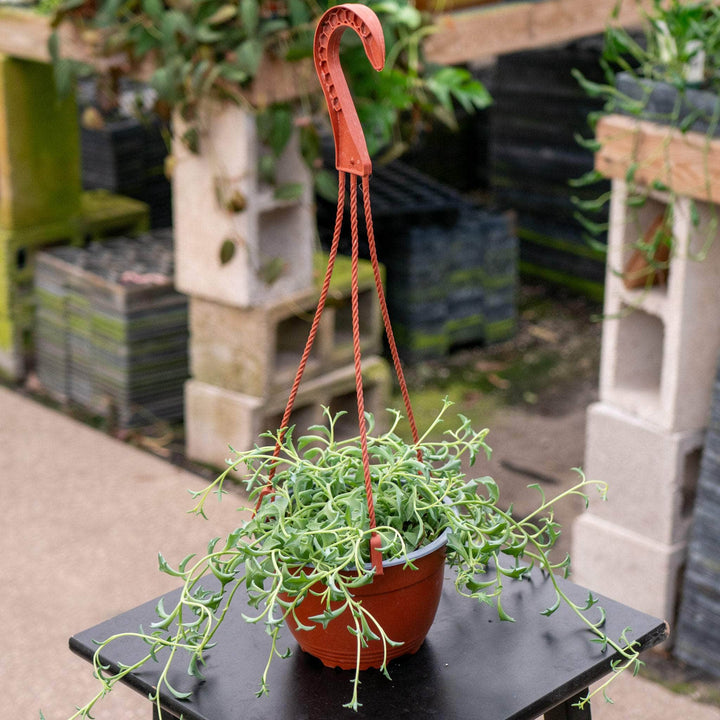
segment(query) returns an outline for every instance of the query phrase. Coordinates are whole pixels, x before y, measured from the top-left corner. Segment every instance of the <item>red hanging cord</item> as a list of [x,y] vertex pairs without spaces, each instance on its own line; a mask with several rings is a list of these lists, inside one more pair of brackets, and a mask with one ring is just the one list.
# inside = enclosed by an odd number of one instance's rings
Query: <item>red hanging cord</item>
[[378,297],[380,302],[381,312],[392,358],[412,435],[413,440],[417,447],[417,458],[422,463],[423,459],[421,450],[419,446],[419,436],[406,382],[399,356],[391,324],[381,277],[374,236],[369,187],[369,177],[363,177],[362,187],[363,191],[364,210],[369,251]]
[[351,271],[351,293],[353,346],[358,414],[358,422],[361,444],[361,454],[364,476],[369,522],[371,531],[370,550],[370,557],[371,563],[378,575],[383,574],[381,551],[380,553],[381,539],[376,530],[376,522],[372,489],[367,436],[367,427],[365,415],[361,359],[359,318],[359,284],[358,280],[359,248],[358,210],[357,194],[358,189],[355,177],[351,175],[350,201],[351,205],[351,236],[352,240]]
[[[419,437],[389,317],[376,250],[369,192],[370,160],[362,129],[339,60],[340,37],[347,26],[354,29],[360,37],[368,57],[377,71],[384,66],[385,50],[382,28],[375,13],[365,5],[347,4],[332,7],[323,15],[316,29],[314,47],[315,66],[328,106],[336,148],[336,166],[339,172],[337,210],[332,244],[325,278],[311,328],[285,410],[273,455],[276,461],[271,467],[266,485],[261,490],[256,507],[256,513],[264,498],[273,492],[273,484],[282,444],[288,430],[289,421],[326,301],[342,228],[345,200],[346,172],[350,179],[351,230],[352,247],[351,262],[351,296],[353,352],[361,453],[370,531],[370,561],[377,575],[382,574],[381,537],[377,531],[372,487],[363,389],[360,335],[358,267],[359,260],[358,183],[356,177],[362,177],[363,204],[370,257],[385,330],[414,442],[419,445]],[[417,456],[422,463],[422,453],[418,447]]]
[[[343,220],[345,200],[345,172],[339,171],[338,199],[334,232],[325,276],[312,324],[291,390],[281,423],[278,436],[272,458],[279,458],[281,447],[289,427],[289,422],[302,379],[318,329],[320,320],[325,306],[338,249]],[[273,493],[273,482],[278,464],[274,463],[270,469],[267,482],[260,492],[255,508],[256,514],[265,496]]]

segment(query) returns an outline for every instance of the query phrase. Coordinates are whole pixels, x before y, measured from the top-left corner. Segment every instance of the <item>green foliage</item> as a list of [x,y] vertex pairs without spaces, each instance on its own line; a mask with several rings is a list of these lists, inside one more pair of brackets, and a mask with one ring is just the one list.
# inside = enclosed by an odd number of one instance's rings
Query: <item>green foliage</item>
[[603,60],[608,71],[608,79],[611,85],[615,68],[621,71],[628,71],[640,77],[668,82],[681,89],[687,86],[687,65],[698,57],[701,50],[706,56],[702,83],[709,87],[715,86],[720,79],[716,61],[720,52],[720,10],[710,1],[685,2],[681,0],[654,0],[648,10],[641,8],[644,30],[643,36],[639,38],[622,27],[610,26],[606,29],[603,56]]
[[[593,82],[574,69],[573,75],[589,97],[603,99],[605,104],[602,111],[590,115],[590,124],[594,128],[601,115],[616,113],[669,125],[684,133],[700,125],[706,127],[708,138],[714,134],[720,122],[720,101],[711,114],[699,108],[692,109],[686,99],[688,90],[700,88],[716,93],[720,90],[720,10],[712,0],[686,1],[682,0],[652,0],[649,6],[640,4],[637,0],[618,0],[617,12],[622,2],[633,2],[638,6],[643,22],[643,31],[641,35],[616,25],[609,25],[605,32],[601,62],[605,76],[605,82]],[[607,223],[597,222],[598,213],[607,207],[611,195],[603,191],[595,200],[574,199],[578,210],[576,216],[587,233],[586,238],[592,245],[607,232]],[[630,210],[643,207],[654,193],[664,193],[670,217],[675,200],[673,191],[658,180],[650,181],[646,187],[634,181],[639,167],[637,162],[629,164],[625,180],[630,187],[628,206]],[[632,246],[641,252],[650,270],[647,274],[648,289],[654,280],[657,271],[667,272],[669,260],[658,260],[658,245],[640,237]],[[655,82],[670,84],[677,92],[675,103],[668,113],[648,112],[648,106]],[[623,73],[636,80],[636,90],[631,97],[617,87],[617,75]],[[573,186],[590,192],[600,178],[594,171],[573,182]],[[600,149],[595,141],[579,138],[581,144],[596,151]],[[699,80],[692,79],[690,68],[695,63],[701,69]],[[718,222],[714,217],[709,226],[706,248]],[[693,205],[693,225],[698,226],[697,208]],[[665,243],[670,245],[669,255],[672,256],[672,237],[666,235]]]
[[[149,61],[153,71],[149,81],[165,104],[179,109],[185,119],[193,119],[198,102],[209,96],[233,100],[249,108],[247,93],[264,57],[289,62],[311,60],[315,23],[323,12],[337,3],[324,0],[289,0],[273,4],[258,0],[241,0],[236,4],[223,0],[98,0],[97,13],[87,23],[103,31],[105,55],[124,53],[134,66]],[[371,155],[383,151],[397,155],[411,143],[425,119],[431,115],[452,126],[457,105],[467,111],[487,106],[491,100],[486,90],[465,69],[432,67],[423,57],[421,42],[433,30],[430,16],[419,12],[409,0],[388,0],[371,5],[382,22],[388,50],[386,68],[379,74],[372,69],[356,36],[351,30],[343,40],[343,65],[365,129]],[[300,98],[290,116],[287,103],[255,108],[271,130],[264,136],[273,149],[263,169],[264,176],[277,180],[274,165],[291,135],[293,114],[302,116],[306,136],[328,121],[318,83],[310,95]],[[55,14],[55,23],[72,21],[83,0],[64,0]],[[76,65],[54,55],[61,87],[68,91]],[[314,172],[318,172],[319,144],[306,142],[303,155]],[[319,176],[320,190],[328,195],[326,179]]]
[[[374,571],[369,563],[370,530],[359,438],[341,439],[339,417],[326,413],[327,424],[311,427],[305,435],[296,436],[292,427],[285,434],[279,458],[273,454],[278,435],[267,434],[269,444],[238,453],[226,470],[203,490],[191,493],[195,502],[193,513],[205,516],[206,503],[212,495],[222,495],[232,473],[242,470],[252,508],[274,469],[273,494],[265,496],[255,514],[224,538],[212,538],[205,552],[185,557],[176,568],[159,555],[160,570],[184,582],[180,600],[171,609],[158,602],[157,621],[149,630],[115,636],[100,642],[93,665],[102,686],[96,696],[72,717],[89,718],[94,705],[128,673],[151,661],[160,662],[163,672],[152,698],[158,706],[161,687],[180,697],[184,695],[168,685],[166,672],[173,657],[182,651],[188,654],[188,673],[200,678],[205,656],[237,592],[244,594],[253,612],[244,615],[246,622],[263,626],[270,639],[268,661],[260,677],[258,695],[268,693],[268,671],[273,658],[288,656],[278,650],[278,638],[285,622],[306,630],[316,625],[327,627],[349,609],[353,623],[347,627],[360,647],[370,640],[379,640],[386,646],[397,645],[354,595],[355,588],[372,582]],[[442,440],[431,440],[445,425],[445,415],[451,403],[447,402],[417,445],[403,441],[397,432],[401,414],[391,411],[392,427],[382,434],[369,433],[368,446],[377,524],[384,560],[405,558],[409,552],[447,534],[447,562],[456,569],[456,591],[473,601],[495,605],[500,620],[512,621],[502,606],[503,584],[527,577],[532,567],[541,567],[550,578],[556,594],[553,604],[541,612],[550,616],[564,603],[576,613],[594,637],[617,654],[618,661],[632,668],[638,654],[623,641],[613,642],[602,630],[603,615],[592,596],[582,605],[567,598],[555,576],[566,574],[570,559],[554,562],[548,555],[560,532],[552,514],[555,503],[575,495],[587,500],[587,491],[594,488],[604,496],[605,484],[586,480],[580,472],[577,485],[548,500],[541,491],[537,508],[521,520],[501,508],[499,487],[491,478],[480,475],[469,477],[463,471],[491,453],[485,442],[487,430],[475,431],[467,418],[459,415],[457,427],[445,429]],[[113,671],[103,667],[99,659],[106,647],[122,638],[140,638],[149,646],[145,656],[132,666]],[[320,582],[325,610],[309,619],[314,625],[300,624],[295,610],[316,584]],[[355,672],[349,707],[358,708],[359,669]],[[221,590],[208,590],[205,578],[213,576]]]

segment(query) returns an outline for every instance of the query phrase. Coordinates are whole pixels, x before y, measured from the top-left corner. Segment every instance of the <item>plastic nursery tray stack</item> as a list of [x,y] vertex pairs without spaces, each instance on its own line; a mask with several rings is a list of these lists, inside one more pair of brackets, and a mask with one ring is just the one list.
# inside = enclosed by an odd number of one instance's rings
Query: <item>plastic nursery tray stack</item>
[[188,376],[188,318],[186,297],[173,289],[172,234],[168,229],[133,238],[122,237],[91,244],[87,248],[61,247],[38,254],[35,278],[37,305],[36,330],[36,360],[38,377],[49,392],[61,401],[72,401],[125,427],[147,425],[158,419],[173,421],[181,419],[183,412],[183,384]]
[[[504,55],[498,59],[491,87],[494,102],[490,112],[490,180],[496,202],[500,207],[514,210],[517,214],[521,269],[525,272],[596,295],[601,294],[604,281],[605,259],[603,254],[591,248],[585,237],[587,233],[577,219],[573,197],[594,201],[607,189],[608,185],[597,184],[588,188],[568,186],[569,181],[580,177],[593,168],[594,154],[577,143],[576,136],[592,137],[587,115],[602,108],[602,101],[588,96],[571,73],[575,68],[592,80],[603,83],[604,77],[599,62],[602,45],[602,38],[590,37],[560,47],[526,51]],[[607,222],[607,208],[589,218],[598,223]]]
[[720,508],[720,365],[715,380],[710,419],[703,452],[693,515],[693,522],[677,626],[675,653],[679,658],[720,678],[720,567],[717,562],[720,555],[720,530],[717,519]]
[[[386,266],[387,280],[386,288],[388,307],[399,350],[404,360],[410,362],[443,357],[455,346],[499,341],[513,335],[516,326],[517,246],[512,217],[471,205],[452,189],[401,163],[375,168],[371,182],[371,202],[379,259]],[[341,240],[341,251],[349,252],[349,230]],[[328,239],[330,230],[326,222],[323,239]],[[327,210],[320,220],[328,217]]]
[[[151,226],[155,228],[169,226],[172,221],[171,188],[164,171],[164,165],[167,149],[163,136],[163,122],[148,110],[143,110],[143,120],[136,117],[138,108],[134,97],[142,98],[142,94],[148,92],[144,86],[125,82],[120,95],[120,106],[111,113],[101,115],[103,123],[99,128],[81,123],[80,131],[82,184],[85,189],[104,189],[146,202],[149,206]],[[78,101],[81,109],[97,105],[94,81],[81,83],[78,95]]]

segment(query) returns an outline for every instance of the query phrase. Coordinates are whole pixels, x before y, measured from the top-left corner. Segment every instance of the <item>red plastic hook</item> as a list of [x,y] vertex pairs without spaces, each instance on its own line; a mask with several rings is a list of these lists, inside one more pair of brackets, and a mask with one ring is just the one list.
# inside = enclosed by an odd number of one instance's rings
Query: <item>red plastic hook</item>
[[385,59],[385,44],[381,24],[374,12],[363,4],[344,4],[330,8],[321,18],[316,30],[314,42],[314,58],[316,70],[327,102],[335,141],[337,169],[363,177],[371,175],[372,167],[363,131],[341,65],[339,55],[340,40],[345,28],[352,28],[360,37],[369,60],[375,70],[383,70]]

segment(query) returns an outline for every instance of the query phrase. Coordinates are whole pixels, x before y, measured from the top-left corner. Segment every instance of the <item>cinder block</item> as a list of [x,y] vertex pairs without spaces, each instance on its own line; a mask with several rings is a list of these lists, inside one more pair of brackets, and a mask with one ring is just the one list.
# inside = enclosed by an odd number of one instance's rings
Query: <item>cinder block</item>
[[[317,286],[311,290],[258,307],[241,308],[194,297],[190,299],[190,344],[191,374],[195,379],[230,390],[258,397],[289,392],[307,340],[321,288]],[[353,352],[349,259],[341,256],[336,259],[335,271],[338,276],[332,285],[304,375],[307,380],[352,362]],[[368,262],[362,261],[359,275],[359,300],[361,351],[364,356],[377,355],[381,349],[382,320],[372,270]]]
[[667,544],[651,540],[623,526],[610,523],[599,517],[586,513],[576,519],[572,528],[572,581],[648,614],[672,622],[674,618],[679,580],[687,549],[686,542]]
[[79,138],[76,103],[73,93],[61,100],[57,95],[51,64],[0,56],[0,227],[10,231],[70,220],[79,213],[81,187]]
[[[260,434],[267,431],[276,431],[281,423],[287,399],[285,394],[266,399],[236,392],[193,379],[185,384],[185,413],[186,451],[189,458],[218,467],[223,466],[230,456],[229,445],[239,451],[251,448],[259,439]],[[291,424],[296,424],[300,433],[310,425],[322,422],[322,405],[329,406],[332,413],[347,409],[348,415],[338,430],[349,435],[355,432],[353,425],[357,419],[354,368],[348,366],[302,384],[296,402]],[[390,371],[386,362],[379,357],[369,357],[363,363],[363,385],[366,411],[373,413],[381,427],[390,387]]]
[[[239,307],[257,306],[278,298],[285,298],[312,287],[312,263],[314,228],[314,212],[311,194],[312,183],[298,151],[297,137],[293,140],[280,160],[277,175],[279,183],[300,183],[304,189],[299,200],[285,200],[275,197],[274,189],[262,183],[258,174],[258,164],[263,151],[258,140],[254,118],[236,105],[214,103],[201,109],[197,125],[200,129],[199,152],[194,154],[179,139],[188,129],[180,118],[175,119],[173,187],[173,211],[176,248],[176,285],[180,291],[209,300]],[[227,202],[235,197],[234,210]]]
[[[306,315],[296,314],[284,303],[255,309],[234,307],[194,297],[190,301],[190,342],[191,374],[197,380],[231,390],[262,398],[284,387],[290,388],[312,320],[312,312],[309,308]],[[330,317],[324,313],[306,370],[308,378],[316,376],[322,366],[319,358],[327,353],[326,348],[330,341]]]
[[661,195],[651,196],[637,213],[627,207],[627,185],[614,180],[610,225],[600,383],[600,398],[672,432],[703,428],[707,422],[715,368],[720,348],[720,314],[707,310],[716,304],[720,275],[720,244],[714,241],[713,221],[716,211],[708,204],[695,202],[698,222],[694,222],[690,198],[677,198],[674,205],[673,224],[674,247],[666,285],[632,290],[625,289],[621,274],[633,246],[664,208],[666,199]]
[[635,532],[650,540],[670,544],[686,540],[691,520],[704,437],[701,431],[670,433],[649,422],[601,401],[589,407],[587,417],[585,471],[589,479],[607,482],[609,488],[608,501],[591,503],[589,514],[624,527],[632,527]]

